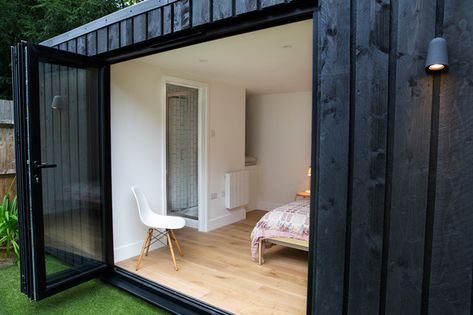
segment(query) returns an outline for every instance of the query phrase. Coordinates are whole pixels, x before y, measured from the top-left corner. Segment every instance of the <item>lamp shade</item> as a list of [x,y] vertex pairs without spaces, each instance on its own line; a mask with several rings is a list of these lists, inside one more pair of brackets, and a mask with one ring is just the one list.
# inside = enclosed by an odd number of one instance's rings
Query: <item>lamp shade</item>
[[425,65],[426,69],[433,71],[437,71],[445,69],[448,65],[448,61],[447,42],[444,38],[440,37],[435,37],[429,44],[428,51]]
[[55,95],[53,98],[51,106],[51,108],[55,110],[59,110],[63,109],[63,97],[60,95]]

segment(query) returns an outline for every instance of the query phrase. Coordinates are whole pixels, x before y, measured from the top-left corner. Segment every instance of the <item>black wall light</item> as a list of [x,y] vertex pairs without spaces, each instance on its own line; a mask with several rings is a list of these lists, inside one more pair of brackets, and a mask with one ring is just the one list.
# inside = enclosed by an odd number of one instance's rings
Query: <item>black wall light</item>
[[447,42],[444,38],[440,37],[435,37],[437,38],[432,39],[429,44],[427,57],[426,61],[425,68],[432,71],[438,71],[446,69],[448,66],[448,61]]

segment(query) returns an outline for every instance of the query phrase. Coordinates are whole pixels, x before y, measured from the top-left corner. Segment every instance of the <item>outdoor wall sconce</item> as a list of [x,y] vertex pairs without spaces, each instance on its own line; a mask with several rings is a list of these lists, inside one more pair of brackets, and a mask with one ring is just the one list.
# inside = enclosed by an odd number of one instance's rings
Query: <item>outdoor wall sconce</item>
[[427,56],[426,61],[425,68],[432,71],[438,71],[443,70],[448,67],[448,61],[447,42],[444,38],[440,37],[435,37],[437,38],[433,38],[429,44]]
[[60,95],[55,95],[53,98],[51,105],[51,108],[54,110],[61,110],[63,107],[63,97]]

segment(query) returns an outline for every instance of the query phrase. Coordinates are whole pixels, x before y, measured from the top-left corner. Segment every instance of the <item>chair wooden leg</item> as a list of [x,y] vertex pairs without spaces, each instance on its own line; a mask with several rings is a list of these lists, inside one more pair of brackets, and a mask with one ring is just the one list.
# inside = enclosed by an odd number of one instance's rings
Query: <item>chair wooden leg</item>
[[149,234],[146,250],[145,256],[148,256],[149,250],[152,240],[153,233],[154,231],[153,229],[149,229]]
[[183,256],[183,252],[182,251],[179,243],[177,239],[173,230],[169,230],[171,234],[171,238],[175,241],[176,245],[177,248],[180,255],[181,256]]
[[136,265],[136,270],[137,272],[141,263],[142,258],[145,251],[146,246],[149,240],[150,234],[148,229],[148,233],[147,236],[144,241],[141,250],[140,255],[138,261]]
[[171,237],[168,229],[166,232],[166,233],[168,241],[168,244],[172,258],[175,270],[178,271],[178,269],[174,253],[173,248]]
[[258,264],[261,265],[262,265],[264,261],[262,255],[262,251],[263,239],[260,239],[258,243],[258,260],[259,258]]

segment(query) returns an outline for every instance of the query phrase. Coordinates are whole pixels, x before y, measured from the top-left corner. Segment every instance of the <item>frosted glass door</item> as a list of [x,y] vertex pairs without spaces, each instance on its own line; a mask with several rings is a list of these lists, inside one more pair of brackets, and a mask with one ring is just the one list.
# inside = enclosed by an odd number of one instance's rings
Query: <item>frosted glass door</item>
[[198,89],[171,84],[167,84],[166,88],[167,98],[167,198],[168,214],[176,215],[194,219],[198,219]]

